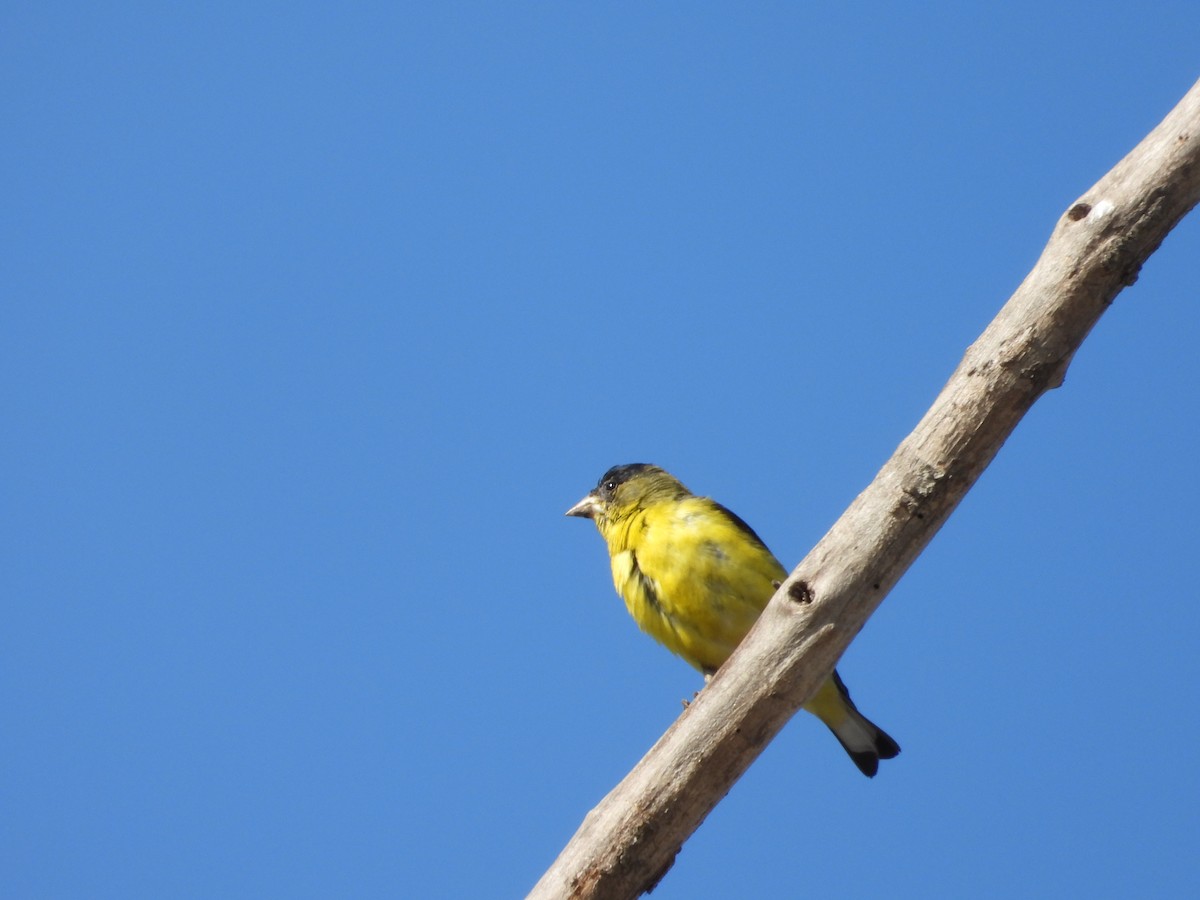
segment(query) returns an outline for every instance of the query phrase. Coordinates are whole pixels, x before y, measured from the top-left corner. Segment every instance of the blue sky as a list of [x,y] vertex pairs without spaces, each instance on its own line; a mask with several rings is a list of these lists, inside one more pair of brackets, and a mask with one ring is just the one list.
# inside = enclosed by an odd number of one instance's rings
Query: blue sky
[[[989,10],[962,4],[205,4],[7,4],[0,29],[5,201],[0,206],[0,373],[3,391],[0,677],[0,864],[10,897],[515,897],[529,889],[592,807],[671,723],[700,678],[636,630],[612,588],[595,529],[561,514],[613,463],[655,461],[747,518],[789,567],[805,554],[918,420],[959,359],[1032,265],[1059,214],[1147,133],[1199,76],[1200,17],[1193,2],[1017,4]],[[1088,338],[1060,390],[1045,396],[840,664],[860,706],[905,748],[872,782],[862,778],[819,724],[803,714],[790,724],[685,847],[654,897],[1182,895],[1200,890],[1194,859],[1200,804],[1196,582],[1197,296],[1200,225],[1194,216],[1174,232]]]

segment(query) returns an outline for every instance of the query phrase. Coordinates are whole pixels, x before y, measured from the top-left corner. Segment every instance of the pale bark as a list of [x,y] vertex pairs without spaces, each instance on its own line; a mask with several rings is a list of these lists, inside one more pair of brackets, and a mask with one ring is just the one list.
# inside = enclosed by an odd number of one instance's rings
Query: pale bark
[[1200,86],[1198,82],[1158,127],[1062,215],[1036,265],[987,329],[971,347],[925,416],[872,481],[785,582],[737,652],[627,777],[590,814],[530,895],[535,898],[629,898],[651,889],[669,868],[678,850],[766,745],[816,689],[880,602],[934,535],[1041,393],[1060,385],[1074,353],[1120,290],[1135,281],[1141,266],[1179,220],[1200,200]]

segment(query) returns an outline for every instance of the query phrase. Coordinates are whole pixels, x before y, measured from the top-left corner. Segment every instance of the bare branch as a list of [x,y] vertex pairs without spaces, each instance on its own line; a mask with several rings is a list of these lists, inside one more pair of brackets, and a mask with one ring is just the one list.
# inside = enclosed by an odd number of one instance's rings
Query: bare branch
[[1200,86],[1198,82],[1155,130],[1063,214],[1037,264],[979,339],[972,345],[926,415],[867,487],[784,583],[736,653],[636,767],[593,811],[530,895],[535,898],[629,898],[651,889],[669,868],[681,846],[780,729],[813,693],[880,602],[935,534],[1038,397],[1061,384],[1073,354],[1120,290],[1135,281],[1141,266],[1181,218],[1200,200]]

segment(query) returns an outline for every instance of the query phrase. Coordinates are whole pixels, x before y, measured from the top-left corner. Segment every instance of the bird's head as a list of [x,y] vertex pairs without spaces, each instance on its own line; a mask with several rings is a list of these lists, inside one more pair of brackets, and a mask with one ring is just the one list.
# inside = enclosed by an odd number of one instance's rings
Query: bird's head
[[609,520],[622,518],[632,512],[647,505],[652,500],[661,497],[675,498],[688,495],[687,489],[676,479],[660,467],[642,463],[615,466],[604,473],[595,487],[582,499],[566,511],[566,515],[593,519],[599,526]]

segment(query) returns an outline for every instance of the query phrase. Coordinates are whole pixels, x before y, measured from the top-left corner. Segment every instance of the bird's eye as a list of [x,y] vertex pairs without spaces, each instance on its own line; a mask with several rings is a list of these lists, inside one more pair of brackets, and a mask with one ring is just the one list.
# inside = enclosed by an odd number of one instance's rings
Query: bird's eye
[[602,492],[606,494],[611,494],[615,491],[616,485],[616,481],[610,480],[604,483],[602,487]]

